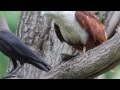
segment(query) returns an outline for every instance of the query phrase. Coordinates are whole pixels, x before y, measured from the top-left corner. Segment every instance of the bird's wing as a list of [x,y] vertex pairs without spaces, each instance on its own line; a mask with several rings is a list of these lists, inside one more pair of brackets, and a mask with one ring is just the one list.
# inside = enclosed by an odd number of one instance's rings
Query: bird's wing
[[31,64],[35,66],[40,69],[48,72],[51,68],[47,63],[45,63],[43,59],[39,57],[31,50],[26,46],[22,45],[24,44],[18,43],[16,43],[20,41],[19,40],[12,42],[12,43],[6,40],[5,41],[1,41],[3,42],[1,43],[5,51],[6,52],[7,52],[9,56],[12,56],[12,59],[14,57],[18,59],[19,61],[22,60],[22,62]]
[[76,16],[76,20],[80,23],[80,25],[88,31],[92,37],[93,37],[94,41],[99,41],[101,43],[107,40],[107,37],[105,31],[104,32],[105,27],[104,26],[97,17],[94,12],[90,11],[76,11],[75,18]]
[[16,54],[22,56],[28,57],[34,59],[34,60],[38,60],[39,59],[37,55],[26,45],[19,39],[14,35],[8,32],[3,32],[5,33],[0,34],[1,36],[0,37],[2,37],[1,41],[0,39],[1,45],[5,48],[3,49],[7,50],[7,52],[14,54]]
[[14,35],[8,32],[6,32],[1,34],[0,35],[0,46],[1,46],[4,53],[5,54],[7,54],[11,59],[11,57],[14,58],[14,57],[19,60],[21,59],[24,63],[28,63],[33,65],[39,68],[40,69],[44,70],[45,71],[49,71],[51,67],[46,63],[45,64],[44,60],[41,59],[43,58],[41,58],[35,53],[26,45],[21,41]]
[[59,27],[56,23],[54,24],[55,32],[58,38],[61,42],[65,42],[65,40],[62,35]]

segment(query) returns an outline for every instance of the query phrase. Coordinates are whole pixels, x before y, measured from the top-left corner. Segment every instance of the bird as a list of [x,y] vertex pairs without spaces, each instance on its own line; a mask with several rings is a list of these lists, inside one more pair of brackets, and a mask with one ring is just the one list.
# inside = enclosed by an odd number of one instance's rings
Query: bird
[[[58,38],[62,43],[64,42],[68,44],[70,46],[76,50],[81,52],[81,51],[85,53],[88,50],[92,49],[97,46],[106,41],[107,39],[107,35],[105,31],[105,26],[103,24],[95,14],[94,11],[42,11],[41,14],[41,16],[45,16],[45,15],[50,17],[53,18],[54,22],[54,24],[55,32]],[[69,49],[67,54],[64,55],[70,55],[71,49]]]
[[42,58],[43,57],[38,56],[38,54],[36,53],[30,48],[22,41],[15,35],[13,34],[9,28],[8,24],[7,23],[7,22],[3,16],[0,16],[0,51],[4,54],[9,57],[12,62],[13,66],[12,70],[7,73],[3,78],[9,78],[14,76],[18,71],[25,63],[30,64],[34,66],[39,69],[47,72],[50,71],[51,68],[50,65],[49,65],[45,62],[44,61]]

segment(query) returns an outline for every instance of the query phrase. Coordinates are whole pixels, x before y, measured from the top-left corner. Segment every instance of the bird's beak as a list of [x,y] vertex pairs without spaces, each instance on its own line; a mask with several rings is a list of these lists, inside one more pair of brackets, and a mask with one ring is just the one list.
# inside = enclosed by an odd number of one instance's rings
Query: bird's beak
[[41,14],[41,16],[44,16],[45,15],[45,11],[42,11]]

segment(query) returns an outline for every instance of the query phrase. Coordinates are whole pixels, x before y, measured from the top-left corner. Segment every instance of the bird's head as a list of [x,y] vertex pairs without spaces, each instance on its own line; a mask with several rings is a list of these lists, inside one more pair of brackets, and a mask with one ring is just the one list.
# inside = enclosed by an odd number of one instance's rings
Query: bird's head
[[75,11],[42,11],[41,14],[41,16],[48,15],[46,16],[57,17],[62,17],[70,15],[75,13]]
[[47,15],[53,17],[57,16],[61,14],[60,11],[42,11],[41,14],[41,16]]
[[5,18],[2,16],[0,16],[0,31],[4,31],[2,30],[6,31],[9,31],[10,29]]

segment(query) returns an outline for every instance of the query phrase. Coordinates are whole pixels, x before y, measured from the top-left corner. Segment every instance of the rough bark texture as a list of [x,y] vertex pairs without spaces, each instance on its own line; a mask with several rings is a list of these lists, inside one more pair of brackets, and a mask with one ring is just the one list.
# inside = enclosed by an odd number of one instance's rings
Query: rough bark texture
[[[60,54],[63,53],[67,52],[67,51],[69,48],[68,44],[62,43],[56,38],[56,35],[54,31],[53,22],[51,18],[47,17],[41,17],[40,12],[41,11],[23,11],[22,14],[21,19],[17,33],[18,36],[29,46],[37,53],[39,52],[40,55],[42,55],[45,61],[52,66],[52,70],[48,73],[47,73],[36,68],[31,65],[25,64],[23,68],[21,68],[18,74],[18,75],[23,76],[19,78],[30,79],[34,79],[38,78],[43,79],[74,79],[93,78],[113,68],[120,63],[120,39],[119,41],[120,35],[120,28],[118,27],[117,31],[118,31],[111,39],[97,47],[93,49],[88,51],[84,54],[82,54],[76,57],[72,60],[68,61],[64,63],[60,63],[61,59]],[[106,25],[106,31],[109,36],[110,36],[118,25],[119,23],[120,13],[113,12],[107,11],[103,11],[105,12],[96,12],[101,18]],[[116,21],[114,25],[112,23],[111,24],[113,17]]]
[[[22,15],[20,23],[17,34],[22,40],[36,52],[38,52],[43,56],[44,60],[54,68],[58,63],[59,61],[60,63],[60,53],[65,52],[67,52],[67,49],[70,47],[66,45],[61,43],[56,37],[56,35],[54,31],[53,25],[51,24],[54,24],[50,22],[52,22],[52,19],[46,17],[42,17],[40,16],[40,12],[34,11],[35,12],[30,12],[31,11],[27,12],[23,12]],[[18,74],[21,76],[24,76],[21,78],[27,78],[25,79],[32,78],[41,78],[41,76],[45,76],[43,75],[47,73],[36,68],[31,65],[26,64],[20,71]]]

